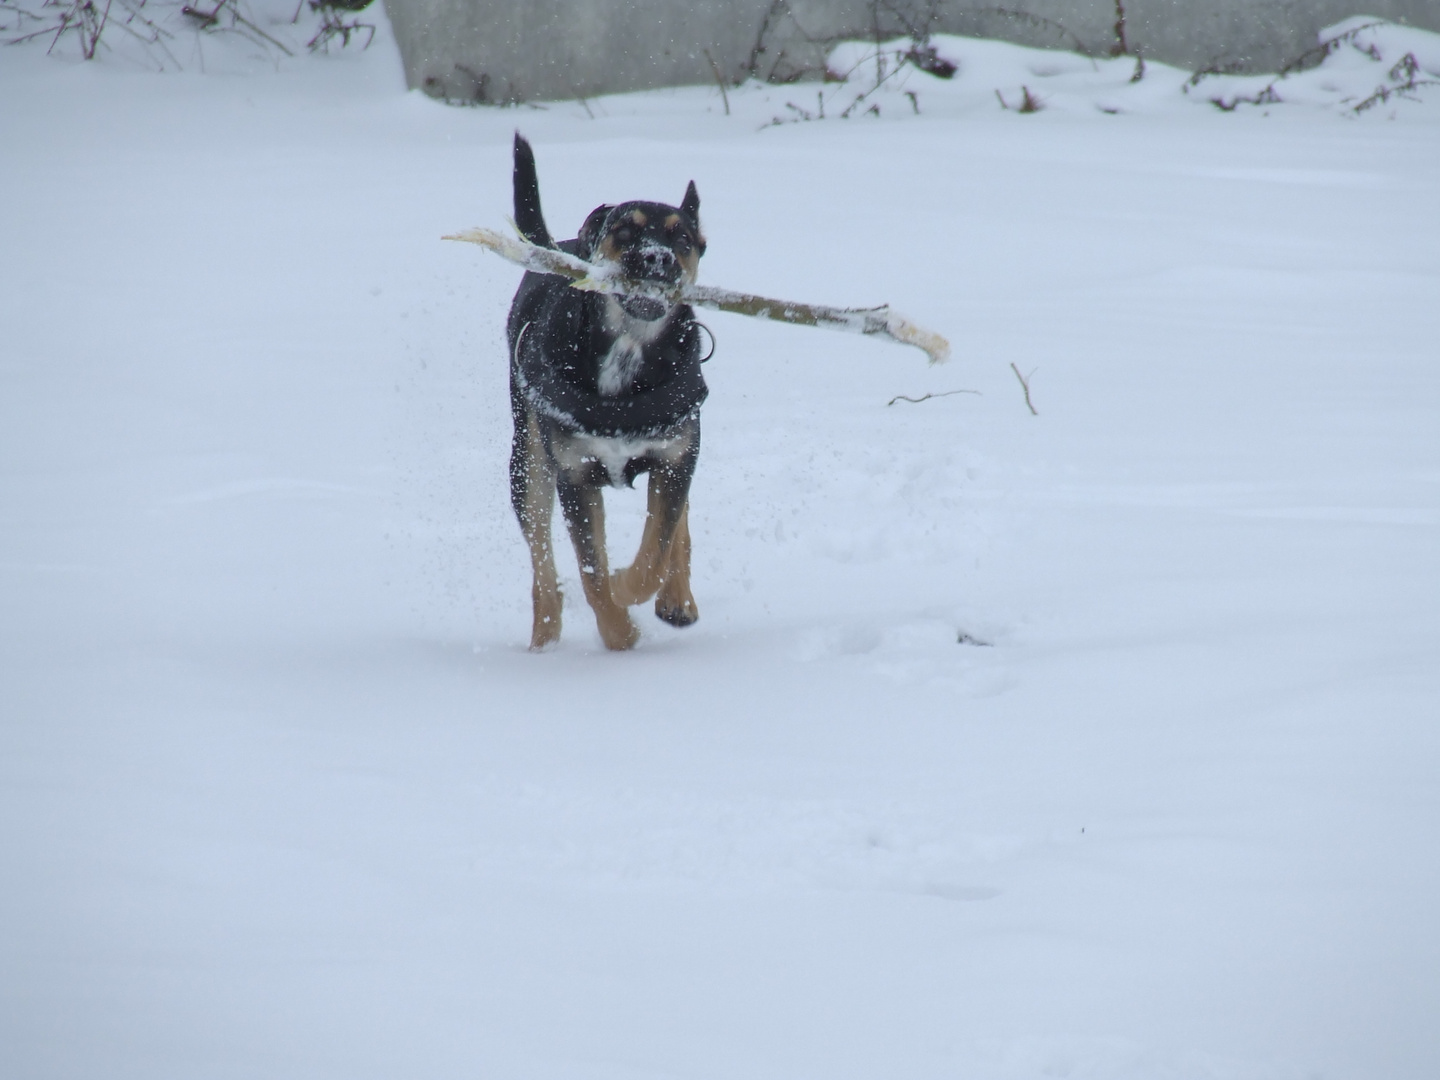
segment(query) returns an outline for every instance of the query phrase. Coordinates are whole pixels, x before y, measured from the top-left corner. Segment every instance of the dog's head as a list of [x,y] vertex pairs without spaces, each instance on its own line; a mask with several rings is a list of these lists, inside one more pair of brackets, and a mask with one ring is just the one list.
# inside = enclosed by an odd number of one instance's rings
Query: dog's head
[[[614,206],[602,205],[590,214],[580,232],[582,253],[591,262],[617,267],[624,278],[669,285],[694,283],[698,272],[698,262],[707,247],[698,223],[699,195],[692,180],[679,207],[653,202],[631,201]],[[649,321],[660,319],[670,308],[657,299],[629,296],[620,302],[629,315]]]

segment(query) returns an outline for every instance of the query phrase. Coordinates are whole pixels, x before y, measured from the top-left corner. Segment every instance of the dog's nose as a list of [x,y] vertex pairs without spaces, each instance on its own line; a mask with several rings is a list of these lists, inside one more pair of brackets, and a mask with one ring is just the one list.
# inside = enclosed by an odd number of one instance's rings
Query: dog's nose
[[643,255],[644,266],[648,275],[667,275],[672,272],[678,261],[671,250],[664,248],[652,248],[645,251]]
[[629,250],[624,257],[625,272],[630,276],[670,284],[677,282],[681,276],[681,263],[673,251],[664,245],[653,243],[648,243]]

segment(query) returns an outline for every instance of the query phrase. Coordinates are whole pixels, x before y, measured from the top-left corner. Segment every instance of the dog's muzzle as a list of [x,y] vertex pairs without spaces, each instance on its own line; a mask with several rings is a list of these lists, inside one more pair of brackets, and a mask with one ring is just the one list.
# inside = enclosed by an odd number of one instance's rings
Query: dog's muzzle
[[669,284],[677,283],[682,275],[682,268],[678,257],[672,249],[662,244],[648,241],[625,250],[621,258],[622,265],[627,276]]
[[618,297],[618,301],[622,309],[630,316],[648,322],[653,322],[663,317],[670,308],[664,301],[652,297],[627,295]]
[[[684,272],[681,262],[673,250],[666,246],[652,241],[642,243],[627,249],[621,254],[620,265],[624,276],[632,281],[650,283],[668,287],[676,285],[681,281]],[[624,311],[633,318],[653,322],[664,317],[672,306],[662,299],[650,296],[633,295],[619,297],[619,302]]]

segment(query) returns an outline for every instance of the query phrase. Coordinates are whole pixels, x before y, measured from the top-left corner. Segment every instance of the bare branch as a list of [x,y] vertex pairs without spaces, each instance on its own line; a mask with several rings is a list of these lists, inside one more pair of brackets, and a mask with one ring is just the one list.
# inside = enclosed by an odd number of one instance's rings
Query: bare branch
[[1073,43],[1075,51],[1091,59],[1093,68],[1098,69],[1094,63],[1096,52],[1063,24],[1025,11],[1001,7],[993,7],[980,10],[1023,23],[1032,27],[1051,31]]
[[1016,376],[1022,386],[1025,402],[1032,415],[1038,416],[1038,412],[1032,403],[1028,378],[1033,375],[1036,369],[1031,370],[1030,376],[1022,375],[1015,363],[1011,362],[1010,365]]
[[[1412,80],[1406,84],[1396,87],[1379,86],[1373,94],[1356,105],[1353,110],[1357,114],[1365,111],[1377,104],[1388,101],[1391,96],[1404,98],[1408,97],[1406,91],[1412,91],[1420,87],[1440,85],[1440,80]],[[1409,100],[1420,100],[1414,97]]]
[[[1345,32],[1324,40],[1286,63],[1268,84],[1252,96],[1238,95],[1227,101],[1222,97],[1210,98],[1211,103],[1223,112],[1233,112],[1240,104],[1261,105],[1281,103],[1283,100],[1275,88],[1292,73],[1318,64],[1347,43],[1376,60],[1380,60],[1380,54],[1373,44],[1362,49],[1357,38],[1364,32],[1385,24],[1383,19],[1353,27]],[[1409,85],[1398,87],[1378,87],[1376,94],[1362,104],[1363,108],[1369,108],[1377,102],[1387,100],[1391,93],[1414,88]],[[1213,65],[1194,74],[1183,89],[1187,92],[1206,76],[1226,73]],[[1398,81],[1400,76],[1392,68],[1391,77]],[[1355,112],[1364,111],[1358,107]]]
[[994,91],[1003,109],[1014,111],[1024,114],[1032,114],[1041,111],[1044,107],[1044,102],[1030,91],[1027,86],[1022,86],[1022,99],[1019,105],[1010,105],[1000,93],[998,89]]
[[281,42],[267,33],[257,25],[244,17],[232,6],[232,15],[236,22],[243,25],[278,49],[287,56],[295,55]]
[[881,337],[925,351],[933,364],[949,360],[950,346],[944,337],[917,325],[885,305],[869,308],[841,308],[782,300],[695,284],[666,286],[656,282],[641,282],[623,279],[612,269],[595,265],[554,248],[542,248],[485,228],[474,228],[442,238],[478,244],[527,269],[569,278],[572,287],[613,295],[648,296],[797,325],[816,326]]
[[1127,39],[1126,28],[1127,17],[1123,0],[1113,0],[1116,13],[1116,20],[1113,28],[1114,42],[1110,50],[1110,56],[1115,57],[1130,55],[1130,47]]
[[918,404],[930,399],[961,394],[973,394],[981,397],[981,391],[970,389],[959,389],[950,391],[927,393],[918,398],[911,397],[907,395],[898,395],[887,402],[887,407],[892,406],[898,401],[904,401]]
[[716,82],[721,92],[726,117],[730,115],[730,108],[728,100],[728,94],[721,71],[710,50],[707,48],[703,50],[715,77]]

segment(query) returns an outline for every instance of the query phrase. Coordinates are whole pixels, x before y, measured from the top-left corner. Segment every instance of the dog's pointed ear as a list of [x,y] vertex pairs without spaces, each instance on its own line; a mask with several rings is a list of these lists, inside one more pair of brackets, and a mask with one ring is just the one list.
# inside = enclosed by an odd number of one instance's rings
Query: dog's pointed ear
[[598,207],[589,214],[580,231],[578,238],[580,244],[582,257],[588,260],[593,259],[595,250],[602,237],[605,223],[613,206],[606,204]]
[[688,184],[680,207],[681,211],[687,215],[695,226],[698,251],[702,257],[706,249],[706,242],[700,230],[699,213],[700,200],[696,186],[692,179]]
[[698,227],[699,221],[699,212],[700,200],[696,186],[692,179],[688,184],[680,209],[690,217]]

